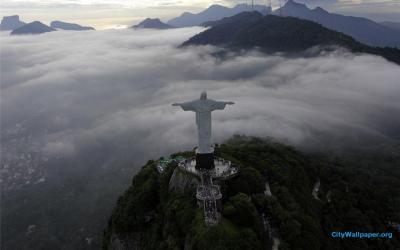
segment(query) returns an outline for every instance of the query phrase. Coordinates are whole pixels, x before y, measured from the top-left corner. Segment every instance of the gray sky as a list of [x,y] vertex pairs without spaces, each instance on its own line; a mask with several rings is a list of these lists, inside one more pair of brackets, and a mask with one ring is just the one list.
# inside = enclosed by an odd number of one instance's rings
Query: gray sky
[[[19,14],[23,20],[29,21],[38,20],[48,23],[53,20],[61,19],[62,20],[76,22],[86,25],[90,25],[100,29],[122,27],[133,24],[147,17],[157,17],[166,20],[179,15],[185,11],[198,12],[212,4],[221,4],[227,6],[231,6],[237,3],[246,3],[246,1],[228,0],[219,0],[215,1],[205,0],[161,0],[147,1],[125,0],[8,0],[0,2],[1,15],[6,15]],[[400,21],[400,1],[396,0],[299,0],[298,1],[305,2],[311,6],[320,5],[332,11],[370,17],[381,21],[383,20]],[[272,0],[272,6],[276,9],[279,5],[279,0]],[[268,4],[268,0],[254,2],[258,4]]]

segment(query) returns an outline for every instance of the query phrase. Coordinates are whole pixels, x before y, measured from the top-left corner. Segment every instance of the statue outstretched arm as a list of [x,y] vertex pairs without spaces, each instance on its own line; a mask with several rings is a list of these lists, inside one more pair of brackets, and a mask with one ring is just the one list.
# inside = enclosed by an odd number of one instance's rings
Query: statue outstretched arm
[[213,103],[211,107],[211,110],[221,110],[225,109],[226,105],[232,105],[235,103],[233,102],[226,102],[220,101],[222,102],[218,101],[213,101]]
[[195,101],[190,101],[192,102],[178,103],[173,103],[172,106],[179,106],[185,111],[194,111],[194,112],[196,111],[198,107],[198,103]]

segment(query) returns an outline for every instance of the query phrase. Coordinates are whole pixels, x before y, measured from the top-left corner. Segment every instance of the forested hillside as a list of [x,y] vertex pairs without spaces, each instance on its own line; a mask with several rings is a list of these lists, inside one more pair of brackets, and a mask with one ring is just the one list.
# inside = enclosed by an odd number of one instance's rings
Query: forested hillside
[[366,45],[357,41],[350,36],[344,34],[324,27],[317,23],[310,21],[292,17],[283,17],[271,15],[264,16],[257,12],[244,12],[237,15],[213,22],[208,22],[204,25],[213,27],[191,38],[183,44],[183,46],[196,45],[212,45],[225,47],[233,50],[254,49],[259,49],[264,52],[271,53],[279,52],[294,53],[302,53],[306,50],[318,46],[322,49],[334,47],[340,47],[345,48],[354,53],[367,53],[381,56],[390,61],[400,64],[400,50],[395,48],[388,48],[374,47]]
[[[233,162],[236,166],[240,166],[240,173],[237,177],[219,183],[223,196],[220,206],[222,218],[218,226],[207,229],[204,224],[202,207],[197,204],[193,182],[195,177],[180,172],[180,178],[191,180],[177,189],[171,177],[177,174],[173,163],[161,174],[156,170],[156,161],[149,161],[133,179],[131,186],[119,199],[104,234],[104,249],[121,249],[122,245],[129,248],[146,249],[270,249],[273,243],[273,238],[280,239],[280,249],[302,249],[306,250],[321,249],[400,249],[400,234],[387,223],[392,222],[400,222],[400,197],[400,177],[398,169],[400,159],[395,152],[387,151],[387,157],[381,157],[378,163],[374,157],[367,158],[361,161],[356,154],[348,154],[344,159],[302,153],[291,147],[271,140],[236,136],[217,148],[216,154]],[[335,239],[331,237],[331,231],[389,232],[393,232],[393,239]],[[265,191],[267,182],[270,187],[272,195]],[[319,181],[320,187],[317,192],[313,190]],[[375,169],[374,162],[381,165]],[[176,155],[190,155],[190,152]]]

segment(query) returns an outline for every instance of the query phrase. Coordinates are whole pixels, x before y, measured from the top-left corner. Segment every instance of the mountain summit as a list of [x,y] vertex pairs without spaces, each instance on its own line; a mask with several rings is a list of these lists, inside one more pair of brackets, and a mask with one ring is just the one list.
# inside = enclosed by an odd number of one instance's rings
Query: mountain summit
[[38,21],[34,21],[34,22],[29,23],[19,28],[12,31],[11,34],[12,35],[34,34],[39,34],[49,32],[56,31],[56,30]]
[[340,33],[327,29],[316,23],[291,17],[282,17],[271,15],[264,16],[257,12],[243,12],[243,13],[217,21],[213,24],[211,29],[205,31],[191,38],[182,45],[204,45],[208,44],[226,47],[234,49],[244,49],[259,48],[264,51],[271,52],[297,52],[305,50],[315,46],[328,46],[332,45],[345,46],[356,43],[351,37],[345,36]]
[[253,9],[252,6],[245,4],[239,4],[231,8],[226,7],[219,5],[212,5],[205,10],[197,14],[193,14],[188,12],[183,13],[181,16],[174,18],[167,22],[168,24],[176,27],[180,27],[197,26],[210,21],[215,21],[223,18],[232,16],[238,14],[242,12],[254,10],[263,14],[271,13],[271,9],[264,5],[254,5]]
[[0,30],[6,31],[9,30],[13,30],[21,27],[27,23],[20,21],[20,20],[18,15],[14,15],[12,16],[4,16],[1,22],[0,26]]
[[163,23],[160,19],[156,18],[156,19],[147,18],[138,24],[131,27],[133,28],[137,28],[154,29],[169,29],[174,28],[173,26]]
[[257,12],[244,12],[235,16],[222,19],[213,23],[211,28],[189,39],[181,46],[196,45],[211,45],[220,46],[235,50],[250,49],[258,48],[262,51],[269,53],[279,52],[300,53],[308,49],[318,46],[322,48],[328,48],[334,46],[343,47],[355,53],[368,53],[382,56],[389,60],[400,64],[400,50],[398,49],[372,47],[358,42],[351,37],[339,32],[328,29],[317,23],[292,17],[282,17],[271,15],[264,16]]
[[94,30],[94,28],[93,27],[83,26],[79,25],[79,24],[63,22],[61,21],[53,21],[52,23],[51,21],[50,27],[55,29],[70,30],[78,31],[87,30]]
[[274,14],[285,16],[290,16],[313,21],[318,23],[327,28],[341,32],[352,37],[361,42],[372,46],[389,47],[400,47],[400,31],[375,22],[365,18],[356,17],[330,13],[319,7],[310,10],[306,5],[289,0],[283,7],[275,11]]

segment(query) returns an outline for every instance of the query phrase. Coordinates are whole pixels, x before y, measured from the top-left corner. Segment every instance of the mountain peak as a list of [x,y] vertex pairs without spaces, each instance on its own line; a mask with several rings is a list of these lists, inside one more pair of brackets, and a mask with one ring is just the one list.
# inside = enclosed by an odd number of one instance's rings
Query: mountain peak
[[18,15],[12,15],[10,16],[4,16],[1,22],[0,26],[0,30],[13,30],[18,28],[26,24],[27,23],[21,22]]
[[15,35],[32,34],[39,34],[49,32],[56,31],[56,30],[38,21],[34,21],[34,22],[29,23],[22,26],[21,27],[16,29],[11,32],[11,35]]
[[221,5],[215,4],[213,4],[209,6],[208,9],[220,9],[227,8]]
[[240,14],[220,20],[210,25],[213,27],[202,32],[186,41],[182,46],[195,45],[206,45],[221,46],[229,49],[236,50],[252,49],[257,48],[262,51],[275,53],[278,52],[297,53],[317,46],[321,48],[343,47],[353,52],[361,52],[379,55],[395,63],[400,64],[400,50],[394,49],[377,49],[360,43],[356,41],[351,37],[330,29],[324,27],[316,22],[290,17],[282,17],[274,15],[269,15],[263,16],[257,12],[245,12]]
[[55,29],[70,30],[78,31],[87,30],[94,30],[94,28],[86,26],[82,26],[78,24],[70,23],[59,21],[52,21],[50,25],[50,27]]
[[[350,37],[344,37],[340,34],[334,31],[329,30],[313,22],[289,17],[281,17],[273,15],[263,16],[257,12],[244,12],[237,15],[218,21],[209,29],[193,37],[183,44],[183,46],[190,45],[207,45],[222,46],[235,49],[250,49],[258,47],[262,50],[274,52],[296,52],[305,50],[315,46],[329,46],[333,45],[344,46],[355,43]],[[287,41],[284,45],[281,41]]]
[[400,32],[397,31],[368,19],[359,17],[346,16],[334,13],[330,13],[322,8],[318,7],[314,9],[309,9],[306,5],[298,3],[292,0],[290,0],[280,9],[275,11],[275,13],[285,16],[291,16],[316,22],[327,28],[338,31],[351,36],[360,42],[375,46],[388,47],[400,47]]
[[315,12],[313,13],[324,14],[329,14],[329,12],[324,9],[320,7],[317,7],[311,11]]
[[297,8],[304,8],[308,9],[308,7],[304,4],[296,2],[293,0],[288,0],[284,6],[282,7],[285,8],[290,7],[294,8],[292,7]]
[[3,20],[14,21],[19,21],[19,15],[12,15],[10,16],[5,16],[4,15]]
[[194,14],[186,11],[181,14],[182,17],[186,16],[190,16],[194,15]]
[[137,28],[154,29],[169,29],[174,27],[162,22],[160,19],[156,18],[152,19],[153,18],[147,18],[135,26],[132,26],[132,28]]
[[[206,9],[196,14],[188,13],[186,12],[179,16],[168,21],[167,23],[175,27],[181,27],[198,26],[204,24],[202,23],[211,22],[223,19],[223,18],[233,16],[242,12],[248,11],[252,10],[250,6],[245,4],[239,4],[231,8],[216,4],[212,4]],[[264,5],[254,5],[254,10],[264,14],[272,11]]]

